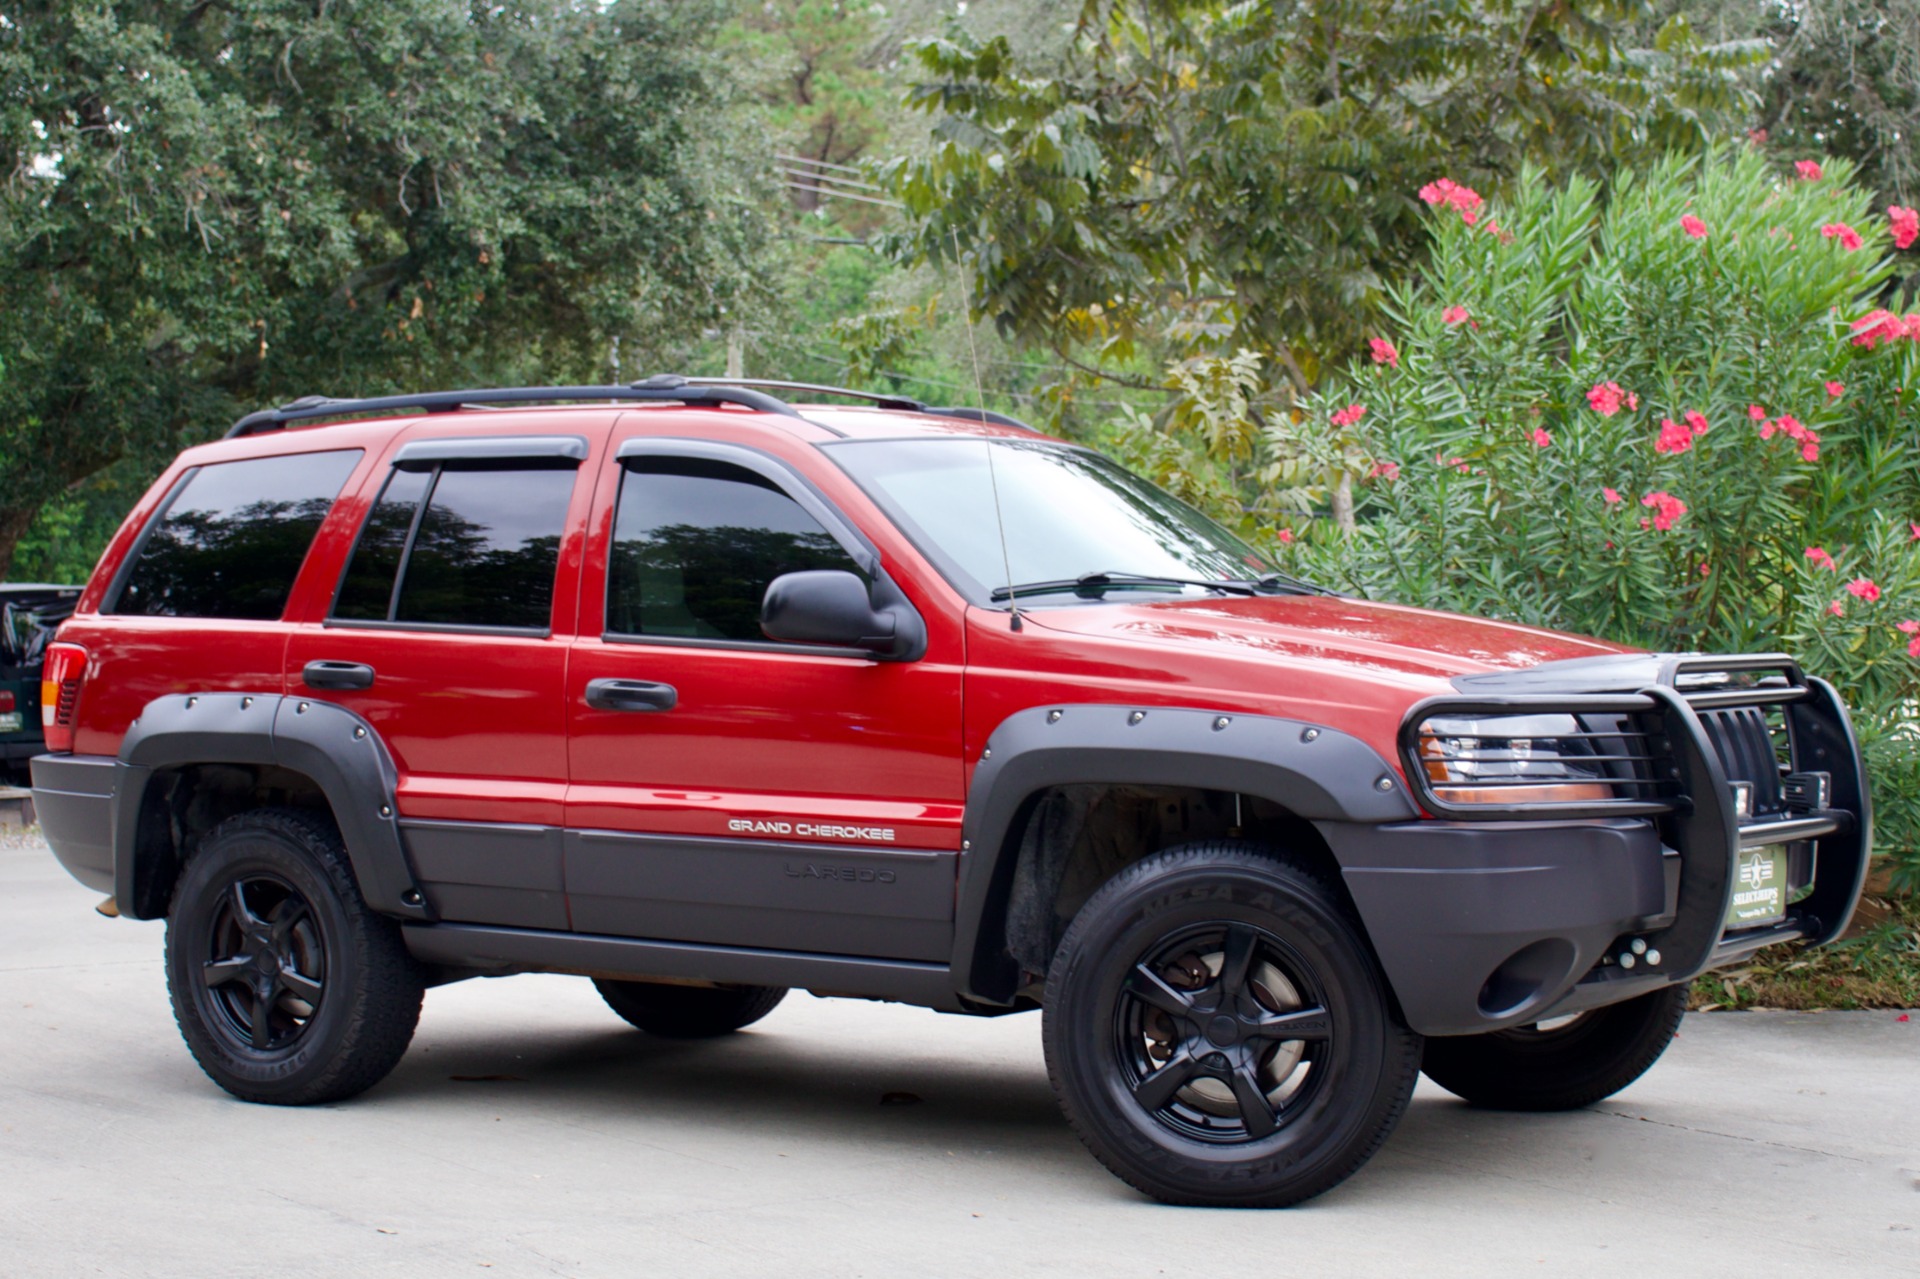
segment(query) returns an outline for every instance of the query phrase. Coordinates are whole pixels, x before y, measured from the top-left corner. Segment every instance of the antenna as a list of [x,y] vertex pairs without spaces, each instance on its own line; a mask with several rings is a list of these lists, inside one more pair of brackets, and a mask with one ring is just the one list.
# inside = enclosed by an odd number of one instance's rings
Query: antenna
[[[985,450],[997,532],[1001,551],[1010,615],[1010,630],[1017,632],[1023,628],[1010,560],[1010,554],[997,484],[993,441],[983,440]],[[963,308],[976,392],[976,408],[985,421],[984,394],[964,265],[961,261],[956,227],[950,230],[955,252],[955,267],[962,295]]]

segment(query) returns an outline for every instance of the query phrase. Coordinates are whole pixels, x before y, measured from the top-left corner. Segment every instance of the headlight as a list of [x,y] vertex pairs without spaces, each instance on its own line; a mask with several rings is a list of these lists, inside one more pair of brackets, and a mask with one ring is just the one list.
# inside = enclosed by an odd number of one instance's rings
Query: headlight
[[1474,718],[1437,717],[1421,723],[1417,736],[1420,759],[1437,799],[1452,803],[1586,803],[1616,799],[1615,781],[1594,748],[1595,735],[1585,731],[1576,717],[1562,713]]

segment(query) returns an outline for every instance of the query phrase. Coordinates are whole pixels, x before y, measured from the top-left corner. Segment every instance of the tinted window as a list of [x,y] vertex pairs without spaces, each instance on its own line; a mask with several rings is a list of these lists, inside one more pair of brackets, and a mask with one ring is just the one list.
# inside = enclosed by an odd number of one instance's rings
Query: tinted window
[[125,614],[266,620],[278,618],[317,529],[361,455],[359,449],[211,464],[198,469],[151,526],[113,610]]
[[768,584],[782,573],[813,569],[858,569],[846,552],[801,506],[762,477],[733,465],[676,459],[640,459],[624,475],[616,514],[606,626],[611,633],[733,640],[765,640],[759,624],[761,602]]
[[395,471],[363,527],[334,609],[335,617],[363,620],[386,620],[390,615],[394,583],[418,506],[432,480],[431,473]]
[[575,479],[573,469],[443,470],[430,473],[396,472],[370,513],[341,586],[333,615],[343,619],[543,629],[549,624],[559,544]]

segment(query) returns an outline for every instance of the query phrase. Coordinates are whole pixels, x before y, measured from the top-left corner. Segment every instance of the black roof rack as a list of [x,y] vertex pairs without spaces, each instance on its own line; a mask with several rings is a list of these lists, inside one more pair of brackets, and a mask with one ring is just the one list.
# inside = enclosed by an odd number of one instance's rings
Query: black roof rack
[[296,421],[373,412],[449,412],[471,406],[598,401],[680,402],[690,404],[732,404],[797,418],[803,416],[785,401],[756,388],[806,391],[869,400],[881,408],[961,417],[1034,429],[1005,416],[975,409],[932,409],[910,398],[804,383],[755,379],[691,378],[661,373],[627,385],[495,388],[447,391],[369,398],[305,397],[280,406],[246,415],[231,427],[225,438],[232,439],[278,430]]

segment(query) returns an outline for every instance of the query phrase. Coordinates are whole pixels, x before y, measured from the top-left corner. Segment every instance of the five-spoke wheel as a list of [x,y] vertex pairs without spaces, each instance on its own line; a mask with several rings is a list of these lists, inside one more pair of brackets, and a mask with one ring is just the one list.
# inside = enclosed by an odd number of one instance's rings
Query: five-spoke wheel
[[320,816],[297,810],[262,809],[232,817],[208,834],[176,883],[167,930],[167,973],[176,1019],[195,1059],[216,1083],[242,1099],[291,1105],[339,1100],[365,1090],[393,1069],[409,1043],[421,1005],[423,981],[393,922],[372,912],[360,897],[338,832]]
[[1127,1182],[1165,1202],[1278,1207],[1323,1192],[1362,1165],[1398,1122],[1417,1076],[1421,1040],[1397,1021],[1374,959],[1336,891],[1274,850],[1235,841],[1192,845],[1156,854],[1118,873],[1080,908],[1055,954],[1046,985],[1043,1031],[1050,1076],[1069,1121],[1095,1156]]

